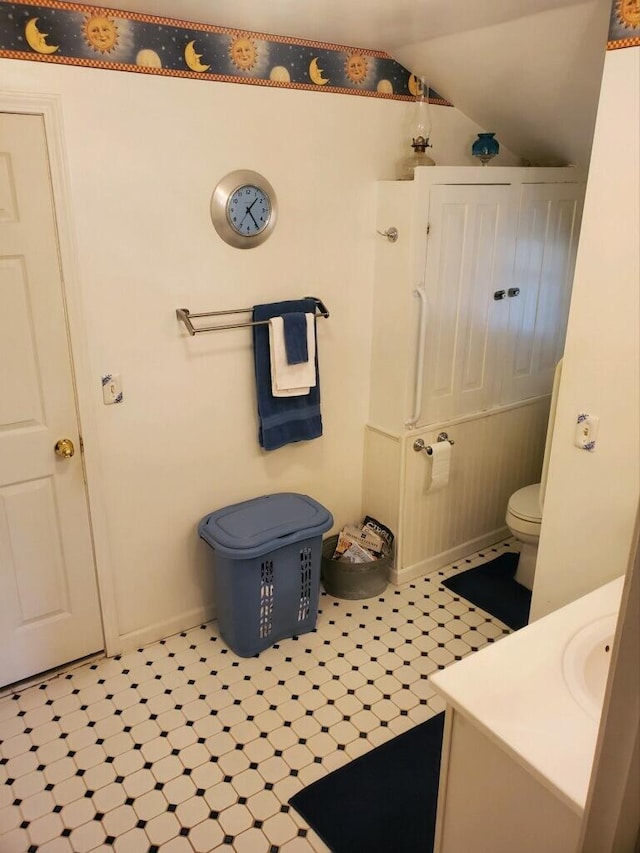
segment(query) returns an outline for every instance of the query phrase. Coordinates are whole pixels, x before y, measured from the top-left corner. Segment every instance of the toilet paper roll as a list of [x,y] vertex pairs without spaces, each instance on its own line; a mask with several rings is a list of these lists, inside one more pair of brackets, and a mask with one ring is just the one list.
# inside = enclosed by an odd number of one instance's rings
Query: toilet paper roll
[[447,486],[449,481],[451,452],[452,444],[448,441],[439,441],[432,444],[432,452],[431,457],[432,461],[431,476],[431,480],[428,491],[431,492],[439,490]]

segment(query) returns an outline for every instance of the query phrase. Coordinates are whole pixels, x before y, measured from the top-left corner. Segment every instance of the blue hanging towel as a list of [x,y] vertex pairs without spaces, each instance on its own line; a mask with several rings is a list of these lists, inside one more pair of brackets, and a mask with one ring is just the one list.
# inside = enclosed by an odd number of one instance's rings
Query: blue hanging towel
[[[259,444],[266,450],[274,450],[289,443],[316,438],[322,436],[322,422],[320,408],[320,389],[318,365],[317,345],[315,355],[316,385],[305,396],[273,397],[271,389],[270,354],[269,343],[269,325],[265,324],[253,326],[254,357],[259,424]],[[316,304],[313,299],[303,299],[253,306],[253,321],[262,321],[288,313],[315,314]]]
[[304,313],[299,312],[283,313],[283,327],[286,355],[288,364],[299,364],[307,362],[309,358],[308,350],[306,317]]

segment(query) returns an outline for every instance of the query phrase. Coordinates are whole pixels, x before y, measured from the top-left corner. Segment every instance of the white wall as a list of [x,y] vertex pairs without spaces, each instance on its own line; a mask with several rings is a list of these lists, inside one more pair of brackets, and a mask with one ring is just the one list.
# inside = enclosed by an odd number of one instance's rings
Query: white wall
[[[534,620],[625,572],[633,544],[633,530],[640,491],[640,273],[639,243],[640,225],[640,47],[610,51],[606,57],[580,241],[551,456],[531,613]],[[596,452],[579,451],[573,444],[577,414],[587,411],[601,418]]]
[[[4,89],[61,96],[76,252],[76,269],[84,328],[75,334],[76,359],[87,353],[79,384],[82,408],[90,413],[84,428],[94,519],[104,534],[96,540],[100,577],[113,580],[115,606],[108,615],[125,648],[151,641],[209,618],[213,614],[209,548],[197,539],[195,525],[205,513],[233,502],[286,489],[310,494],[329,508],[339,526],[360,516],[364,425],[367,413],[372,277],[375,236],[375,180],[394,177],[396,160],[405,153],[401,130],[408,107],[403,102],[179,79],[0,59]],[[250,330],[236,330],[189,337],[174,315],[178,306],[204,312],[245,306],[313,294],[325,300],[332,318],[318,322],[324,437],[268,453],[258,447]],[[248,252],[231,249],[216,236],[209,218],[210,195],[219,178],[238,167],[261,171],[275,187],[281,209],[276,231],[264,245]],[[443,165],[471,162],[469,147],[479,129],[452,108],[433,107],[434,158]],[[103,406],[100,379],[104,372],[122,373],[125,402],[115,406]]]
[[[502,3],[491,0],[481,4],[467,4],[447,3],[448,10],[437,10],[437,24],[455,20],[448,30],[419,32],[392,50],[394,58],[415,73],[425,75],[438,92],[442,92],[466,114],[495,132],[497,139],[536,165],[562,165],[573,163],[584,168],[588,166],[611,7],[609,0],[583,0],[565,3],[515,2]],[[504,20],[499,13],[507,8],[512,14]]]

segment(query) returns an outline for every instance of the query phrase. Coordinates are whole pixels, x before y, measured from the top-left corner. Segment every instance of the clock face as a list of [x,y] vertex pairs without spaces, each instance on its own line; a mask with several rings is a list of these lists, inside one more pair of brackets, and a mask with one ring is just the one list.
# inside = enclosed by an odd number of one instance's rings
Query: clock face
[[268,195],[261,189],[253,185],[245,185],[238,188],[230,195],[227,205],[227,219],[232,229],[240,235],[250,237],[260,234],[268,226],[271,215],[271,206]]

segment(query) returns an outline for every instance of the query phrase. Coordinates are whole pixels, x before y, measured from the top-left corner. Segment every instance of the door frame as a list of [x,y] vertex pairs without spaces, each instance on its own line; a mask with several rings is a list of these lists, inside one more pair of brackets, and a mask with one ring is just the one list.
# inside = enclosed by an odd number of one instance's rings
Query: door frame
[[89,366],[88,347],[74,234],[70,187],[63,130],[62,97],[57,95],[10,91],[0,91],[0,112],[6,113],[38,115],[43,118],[50,169],[54,210],[61,269],[61,282],[72,371],[77,418],[83,445],[82,459],[90,529],[104,640],[105,653],[111,657],[123,651],[118,628],[113,566],[111,560],[105,509],[102,499],[103,490],[97,426],[92,401],[92,378]]

